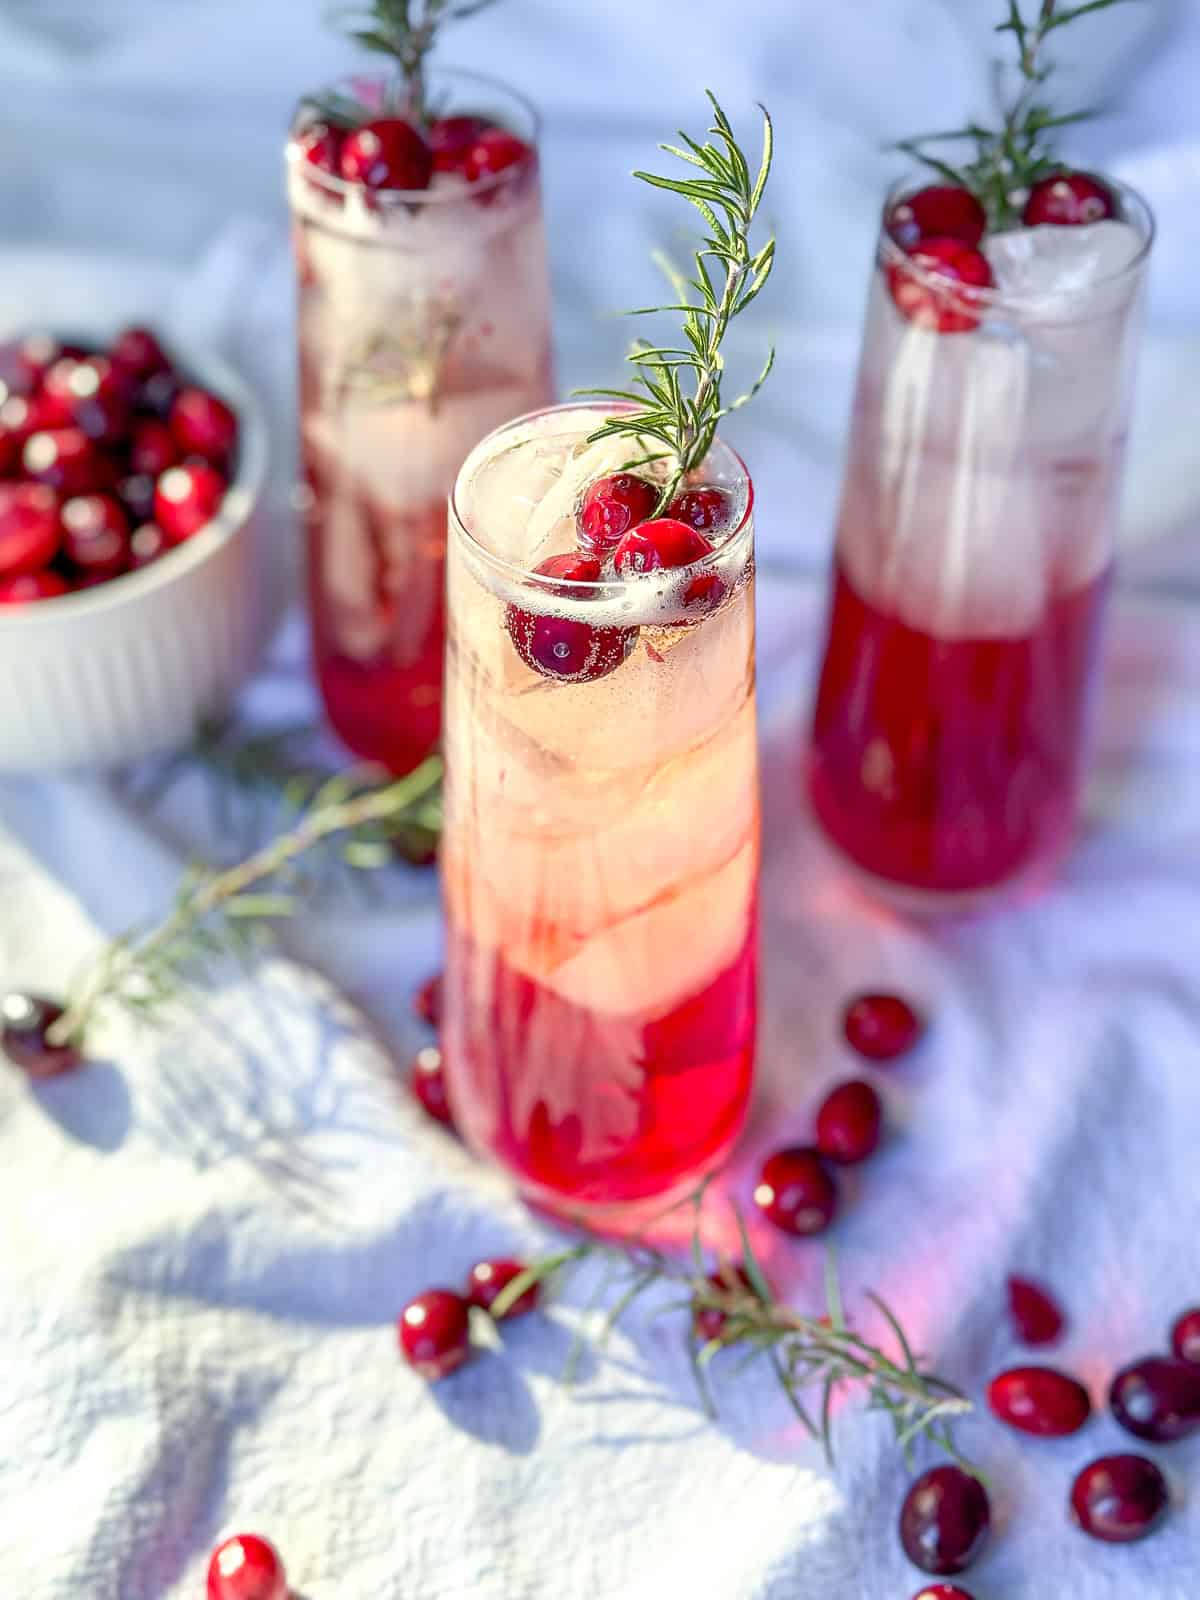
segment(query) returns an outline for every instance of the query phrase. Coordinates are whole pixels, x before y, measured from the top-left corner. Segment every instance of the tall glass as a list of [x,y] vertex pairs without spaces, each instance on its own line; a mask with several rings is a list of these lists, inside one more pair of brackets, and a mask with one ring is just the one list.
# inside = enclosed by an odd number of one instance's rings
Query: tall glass
[[[690,1185],[721,1163],[740,1131],[749,1098],[755,1030],[759,819],[755,725],[752,490],[742,462],[719,441],[695,480],[725,488],[731,513],[714,554],[688,567],[620,580],[569,582],[533,571],[547,555],[573,547],[576,508],[583,485],[629,460],[630,439],[583,443],[604,417],[601,407],[554,407],[497,431],[471,454],[459,478],[451,507],[443,876],[448,942],[443,1033],[445,1069],[456,1119],[470,1144],[508,1167],[529,1197],[567,1213],[616,1211]],[[580,671],[572,681],[552,676],[558,652]]]
[[[1114,557],[1126,435],[1153,218],[1138,196],[1115,185],[1123,219],[1082,228],[1044,227],[993,234],[985,245],[1001,288],[971,292],[919,269],[882,228],[871,289],[836,545],[827,638],[815,708],[808,776],[812,805],[831,842],[880,887],[920,906],[969,902],[1004,887],[1048,877],[1070,843],[1077,809],[1089,708]],[[909,321],[897,306],[906,299],[923,313]]]
[[[469,186],[458,174],[436,173],[428,190],[371,192],[317,169],[293,142],[287,166],[299,287],[300,426],[307,495],[307,577],[314,666],[329,722],[351,752],[402,773],[417,765],[439,742],[445,621],[444,584],[447,497],[466,454],[481,437],[504,420],[550,400],[553,386],[548,275],[535,142],[537,122],[527,104],[484,78],[454,73],[432,86],[439,114],[480,114],[527,140],[530,158]],[[354,79],[356,101],[385,105],[385,80]]]

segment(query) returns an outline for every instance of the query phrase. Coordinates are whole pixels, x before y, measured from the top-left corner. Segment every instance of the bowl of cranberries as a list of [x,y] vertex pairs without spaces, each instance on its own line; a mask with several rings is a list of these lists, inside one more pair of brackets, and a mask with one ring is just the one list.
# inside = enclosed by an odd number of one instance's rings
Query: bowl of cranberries
[[111,765],[186,742],[203,719],[219,712],[249,672],[262,631],[252,523],[265,468],[265,432],[254,402],[235,375],[212,357],[169,350],[150,328],[129,326],[108,337],[35,332],[0,346],[0,771],[28,772]]

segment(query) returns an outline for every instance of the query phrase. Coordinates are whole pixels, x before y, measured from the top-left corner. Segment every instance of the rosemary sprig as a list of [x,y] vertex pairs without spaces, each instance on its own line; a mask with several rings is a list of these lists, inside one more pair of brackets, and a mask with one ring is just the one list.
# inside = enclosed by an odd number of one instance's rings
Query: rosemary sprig
[[859,1334],[845,1317],[834,1257],[827,1257],[824,1313],[805,1314],[777,1301],[753,1250],[742,1216],[735,1211],[747,1284],[727,1260],[714,1275],[706,1265],[700,1229],[701,1195],[696,1195],[691,1254],[679,1259],[641,1239],[620,1250],[593,1238],[534,1262],[501,1293],[491,1310],[501,1318],[533,1283],[554,1284],[585,1262],[602,1259],[610,1268],[605,1284],[620,1289],[598,1332],[601,1342],[643,1296],[662,1289],[681,1291],[657,1309],[688,1312],[693,1322],[699,1312],[715,1312],[724,1317],[719,1337],[703,1342],[689,1333],[691,1363],[705,1411],[716,1416],[707,1369],[723,1350],[743,1351],[744,1365],[766,1357],[789,1404],[806,1431],[820,1440],[832,1461],[832,1406],[839,1388],[856,1389],[866,1394],[868,1409],[886,1412],[906,1461],[917,1438],[924,1438],[967,1466],[954,1442],[953,1424],[973,1410],[972,1404],[956,1387],[923,1367],[895,1315],[877,1295],[868,1296],[885,1320],[897,1347],[893,1355]]
[[592,441],[623,434],[663,446],[663,452],[645,455],[629,465],[641,465],[665,455],[671,465],[659,497],[659,512],[671,501],[685,476],[706,458],[721,419],[751,400],[765,381],[775,360],[773,348],[753,387],[726,406],[722,404],[723,342],[730,322],[750,305],[767,282],[775,258],[774,236],[754,252],[748,241],[772,166],[773,126],[765,107],[762,155],[757,174],[752,177],[749,164],[716,97],[707,90],[713,111],[712,139],[701,144],[681,131],[682,146],[664,144],[660,148],[699,171],[699,176],[666,177],[638,170],[634,176],[654,187],[680,194],[699,210],[709,234],[695,256],[695,275],[690,279],[660,257],[676,298],[671,305],[636,309],[631,315],[682,314],[682,345],[657,345],[639,338],[629,357],[636,371],[630,390],[589,390],[584,393],[633,404],[634,411],[612,416],[591,437]]
[[293,827],[238,864],[220,871],[199,867],[186,874],[169,915],[157,926],[112,940],[86,972],[48,1036],[53,1045],[80,1042],[102,1008],[122,1008],[144,1018],[160,1010],[211,961],[246,954],[274,921],[292,915],[296,908],[296,867],[301,857],[332,836],[360,836],[361,849],[352,863],[364,868],[385,864],[390,854],[363,836],[363,831],[394,823],[422,807],[441,784],[441,759],[433,756],[413,773],[383,787],[360,788],[353,776],[335,777],[322,786]]
[[336,9],[335,15],[346,27],[348,34],[367,50],[387,56],[397,64],[401,87],[396,109],[416,122],[424,123],[428,116],[425,79],[427,62],[442,27],[447,23],[465,19],[493,4],[496,0],[370,0],[365,7],[357,4]]
[[[1045,59],[1044,47],[1049,36],[1088,14],[1101,11],[1128,0],[1085,0],[1061,7],[1056,0],[1035,0],[1035,15],[1026,17],[1023,0],[1006,0],[1009,15],[995,27],[997,33],[1012,33],[1017,51],[1018,86],[1003,108],[1001,125],[994,129],[972,122],[962,129],[934,133],[900,141],[895,146],[948,181],[972,190],[986,208],[992,228],[1011,227],[1019,220],[1020,205],[1031,186],[1060,169],[1053,137],[1059,130],[1097,115],[1092,109],[1056,114],[1044,98],[1043,89],[1055,66]],[[954,162],[926,148],[955,142],[975,145],[973,159]]]

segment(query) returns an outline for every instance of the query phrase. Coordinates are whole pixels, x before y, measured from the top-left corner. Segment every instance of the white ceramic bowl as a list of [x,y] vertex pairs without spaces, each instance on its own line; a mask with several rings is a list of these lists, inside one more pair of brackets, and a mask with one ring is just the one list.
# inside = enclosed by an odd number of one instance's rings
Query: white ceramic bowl
[[220,714],[251,672],[266,630],[255,520],[266,469],[266,433],[259,407],[247,388],[224,363],[170,340],[170,353],[183,372],[227,401],[239,417],[238,470],[216,518],[199,533],[146,568],[81,593],[0,609],[0,772],[38,772],[113,766],[187,743],[204,719]]

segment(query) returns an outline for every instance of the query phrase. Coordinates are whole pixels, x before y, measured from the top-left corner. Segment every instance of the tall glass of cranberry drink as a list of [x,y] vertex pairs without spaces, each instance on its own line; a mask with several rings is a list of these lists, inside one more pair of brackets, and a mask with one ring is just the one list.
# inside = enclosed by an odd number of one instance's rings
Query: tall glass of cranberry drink
[[306,478],[307,576],[314,666],[330,724],[353,753],[401,774],[418,764],[439,741],[445,617],[444,578],[447,497],[465,455],[490,428],[551,398],[550,301],[533,114],[523,101],[487,80],[465,73],[436,76],[424,101],[439,113],[423,122],[393,114],[394,81],[386,76],[360,78],[301,105],[288,148],[288,178],[298,276],[301,447]]
[[749,1098],[756,1013],[756,885],[760,841],[755,730],[752,490],[742,462],[718,439],[662,516],[649,518],[658,492],[653,466],[627,473],[628,437],[588,442],[606,410],[576,404],[538,412],[492,434],[468,457],[454,492],[450,524],[444,878],[448,944],[443,1043],[454,1116],[470,1143],[508,1168],[531,1198],[564,1212],[613,1213],[691,1184],[721,1162],[739,1132]]
[[1142,199],[1121,186],[1078,173],[1054,176],[1033,188],[1019,226],[991,232],[982,206],[962,188],[903,188],[888,200],[877,246],[836,544],[828,632],[815,709],[808,779],[816,814],[833,844],[880,888],[918,907],[969,903],[1009,886],[1042,882],[1069,846],[1076,816],[1089,707],[1113,563],[1128,415],[1153,222]]

